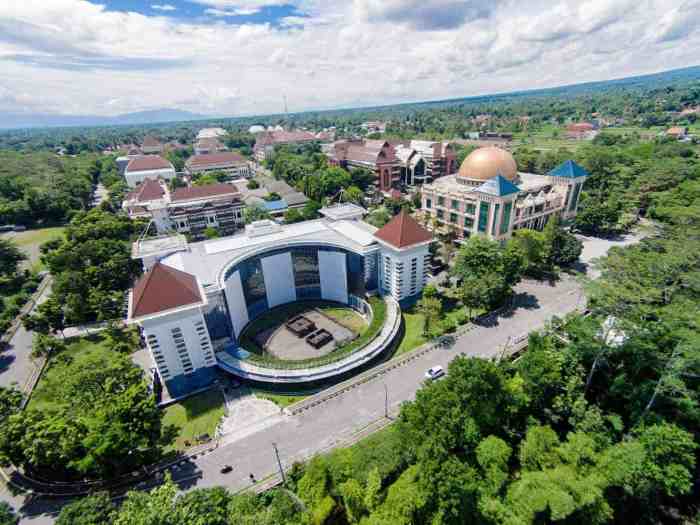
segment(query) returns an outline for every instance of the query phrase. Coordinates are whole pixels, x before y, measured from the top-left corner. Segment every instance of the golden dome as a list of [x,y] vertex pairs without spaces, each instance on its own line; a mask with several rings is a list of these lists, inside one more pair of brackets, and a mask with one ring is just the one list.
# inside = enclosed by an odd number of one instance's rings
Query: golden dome
[[474,181],[486,181],[500,174],[508,180],[513,181],[517,179],[517,165],[511,153],[503,149],[493,146],[490,146],[477,149],[465,158],[459,170],[458,177]]

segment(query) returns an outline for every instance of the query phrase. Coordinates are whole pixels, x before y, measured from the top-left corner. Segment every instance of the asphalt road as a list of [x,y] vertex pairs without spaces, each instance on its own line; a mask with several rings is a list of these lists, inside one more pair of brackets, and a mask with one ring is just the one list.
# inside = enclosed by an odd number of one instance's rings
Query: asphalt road
[[[406,364],[298,415],[292,416],[276,415],[216,450],[193,460],[173,472],[173,478],[185,489],[223,485],[234,491],[250,486],[249,474],[253,474],[257,480],[262,480],[278,471],[272,444],[277,443],[282,464],[286,466],[342,444],[364,429],[383,420],[385,408],[385,386],[388,397],[390,415],[396,415],[402,402],[412,400],[423,382],[425,372],[430,366],[439,365],[445,367],[458,354],[483,357],[499,357],[512,341],[529,332],[543,327],[552,316],[562,316],[582,305],[585,300],[580,284],[574,279],[566,276],[554,285],[537,282],[523,282],[517,288],[519,306],[513,311],[495,318],[486,326],[478,326],[459,338],[452,348],[434,350]],[[595,244],[582,259],[584,266],[594,257],[604,254],[614,242],[593,239]],[[53,521],[47,514],[23,519],[21,523],[47,524]],[[51,508],[46,503],[29,504],[24,510],[31,513]],[[4,492],[2,496],[17,508],[23,501]],[[230,474],[220,474],[219,469],[227,463],[235,467]]]
[[[8,343],[8,347],[0,354],[0,386],[7,387],[15,385],[21,389],[34,372],[36,367],[31,357],[32,344],[33,340],[33,333],[26,330],[22,324]],[[49,284],[38,299],[37,304],[43,303],[48,297],[52,288]]]

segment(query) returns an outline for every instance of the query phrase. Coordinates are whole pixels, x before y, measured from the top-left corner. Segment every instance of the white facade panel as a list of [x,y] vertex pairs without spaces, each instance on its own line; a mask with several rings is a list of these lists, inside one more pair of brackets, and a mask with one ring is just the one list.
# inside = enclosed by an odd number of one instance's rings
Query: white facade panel
[[318,253],[321,293],[322,298],[326,300],[335,301],[347,304],[348,300],[347,275],[346,258],[345,253],[320,250]]
[[144,180],[149,179],[155,180],[160,177],[166,180],[170,180],[176,176],[175,170],[171,168],[163,168],[163,169],[139,171],[125,171],[125,178],[128,186],[132,188],[143,182]]
[[[180,375],[192,373],[199,369],[215,365],[215,359],[212,345],[201,310],[197,307],[189,310],[145,320],[141,323],[149,350],[162,378],[167,380]],[[175,340],[182,340],[184,347],[178,348]]]
[[235,271],[226,282],[225,293],[234,332],[237,338],[249,320],[248,312],[239,271]]
[[286,252],[279,254],[266,257],[261,260],[269,309],[270,308],[290,302],[296,301],[296,293],[291,253]]

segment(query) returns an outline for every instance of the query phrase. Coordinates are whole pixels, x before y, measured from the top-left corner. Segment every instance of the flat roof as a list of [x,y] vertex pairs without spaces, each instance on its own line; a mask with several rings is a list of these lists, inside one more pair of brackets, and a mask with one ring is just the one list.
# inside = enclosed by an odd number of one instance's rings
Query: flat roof
[[360,221],[343,221],[331,222],[325,219],[319,219],[271,228],[268,234],[255,234],[251,229],[250,234],[245,231],[228,237],[189,244],[187,248],[164,258],[161,262],[174,268],[196,275],[205,289],[219,289],[218,280],[221,273],[232,261],[254,255],[260,252],[301,243],[334,245],[362,254],[373,250],[379,244],[373,236],[376,228]]

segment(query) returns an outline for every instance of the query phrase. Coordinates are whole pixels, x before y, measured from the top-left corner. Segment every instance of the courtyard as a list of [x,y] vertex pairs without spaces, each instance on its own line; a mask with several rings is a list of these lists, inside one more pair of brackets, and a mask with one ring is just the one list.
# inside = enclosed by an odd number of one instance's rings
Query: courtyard
[[299,361],[323,357],[345,346],[362,335],[367,330],[368,324],[366,319],[352,308],[335,303],[311,301],[306,301],[285,305],[271,310],[248,325],[241,336],[241,345],[252,354],[283,361]]

